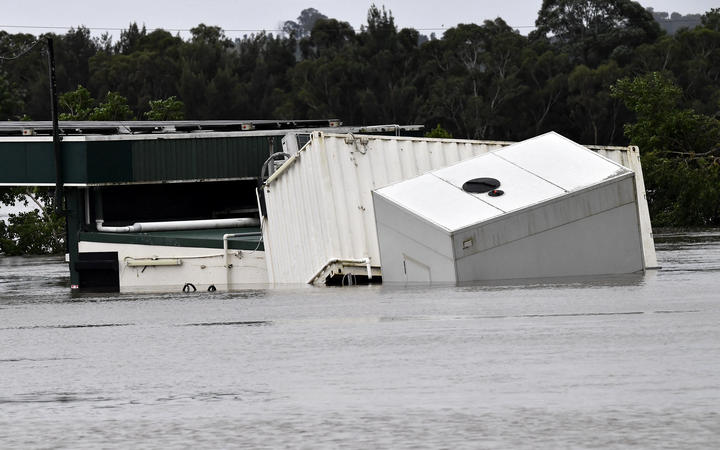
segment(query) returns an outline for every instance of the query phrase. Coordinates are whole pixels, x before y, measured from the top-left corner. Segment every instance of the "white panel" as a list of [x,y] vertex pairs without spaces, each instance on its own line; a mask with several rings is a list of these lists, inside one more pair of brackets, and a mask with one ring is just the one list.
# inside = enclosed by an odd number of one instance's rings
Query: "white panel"
[[383,261],[383,280],[394,282],[410,281],[421,282],[427,276],[432,283],[500,279],[600,275],[635,272],[643,268],[641,243],[632,177],[631,173],[624,179],[605,183],[594,189],[571,194],[470,227],[452,235],[453,253],[437,247],[448,241],[439,240],[442,230],[417,226],[423,221],[416,217],[402,215],[403,208],[394,208],[376,192],[376,210]]
[[[378,226],[385,226],[410,239],[451,261],[454,257],[452,246],[452,239],[448,231],[433,223],[423,220],[417,220],[417,216],[405,208],[401,208],[375,191],[373,195],[376,220]],[[385,246],[393,242],[385,241]]]
[[[624,179],[603,183],[591,189],[553,199],[545,203],[506,215],[496,220],[456,232],[453,237],[454,255],[460,258],[537,234],[622,206],[635,203],[632,174],[628,174]],[[471,245],[462,245],[469,239],[473,240]]]
[[[603,175],[583,181],[577,188],[583,188],[601,183],[608,176],[600,170],[610,165],[615,176],[620,172],[632,177],[631,172],[581,147],[554,134],[548,134],[546,139],[532,139],[528,142],[537,146],[518,144],[496,152],[479,156],[442,169],[377,190],[378,194],[425,219],[452,231],[486,221],[503,213],[528,207],[568,193],[534,173],[538,170],[546,170],[549,159],[558,174],[567,166],[571,169],[578,160],[588,166],[598,166],[597,172]],[[492,198],[486,194],[471,194],[461,188],[466,181],[480,177],[491,177],[500,180],[504,195]],[[498,156],[514,148],[520,148],[525,153],[534,154],[529,159],[513,152],[514,158],[522,163],[522,167]],[[547,160],[535,160],[536,155],[546,153]],[[627,198],[632,199],[632,181],[629,181],[630,194]],[[554,160],[560,150],[563,158]],[[589,214],[587,207],[582,213]],[[532,228],[525,225],[524,230]]]
[[636,207],[634,203],[616,208],[536,234],[457,260],[457,276],[459,281],[470,281],[525,278],[580,276],[619,274],[641,271],[643,267],[641,244],[638,228]]
[[498,188],[504,191],[504,195],[497,197],[490,197],[487,193],[479,194],[470,194],[493,206],[506,212],[511,211],[555,197],[565,193],[562,189],[523,169],[509,162],[498,157],[493,153],[474,158],[459,164],[433,172],[435,176],[447,181],[461,190],[464,183],[474,178],[489,177],[497,179],[502,185]]
[[591,146],[589,148],[599,154],[631,170],[635,173],[635,186],[637,198],[639,218],[642,234],[643,250],[645,267],[649,268],[658,269],[658,264],[655,249],[651,223],[647,201],[642,168],[640,161],[639,149],[635,146],[625,147],[613,147]]
[[377,194],[386,198],[423,218],[441,226],[448,231],[456,230],[493,217],[500,215],[503,211],[488,204],[478,198],[463,191],[459,188],[431,174],[427,174],[377,190]]
[[570,191],[602,181],[627,170],[607,159],[601,157],[589,150],[555,133],[549,133],[506,147],[495,154],[521,167],[529,170],[548,181],[566,190]]
[[[382,223],[378,223],[380,241],[382,246],[383,258],[382,273],[383,283],[426,282],[446,282],[455,280],[455,263],[453,258],[438,253],[423,242],[418,241]],[[450,240],[446,239],[447,244],[446,251],[450,244]],[[422,266],[427,268],[423,273]],[[407,266],[410,260],[410,267]]]
[[[228,269],[224,264],[223,249],[110,243],[80,241],[78,247],[80,252],[118,252],[120,292],[153,292],[172,291],[181,292],[185,283],[192,283],[199,291],[205,291],[212,284],[220,291],[246,288],[250,285],[267,284],[268,281],[264,251],[229,250],[232,267]],[[126,264],[126,258],[154,258],[170,258],[183,260],[180,266],[130,267]]]

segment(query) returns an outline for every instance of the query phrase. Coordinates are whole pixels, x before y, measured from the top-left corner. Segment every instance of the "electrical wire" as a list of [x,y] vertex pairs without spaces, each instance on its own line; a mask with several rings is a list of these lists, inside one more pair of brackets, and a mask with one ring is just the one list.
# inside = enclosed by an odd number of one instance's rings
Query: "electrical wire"
[[[66,30],[75,29],[75,27],[53,26],[8,25],[4,25],[0,24],[0,29],[5,28],[39,29],[42,30],[49,29]],[[251,33],[270,32],[285,33],[284,29],[231,29],[221,28],[223,32],[238,33]],[[92,31],[127,31],[127,27],[90,27],[80,26],[83,28]],[[150,32],[157,31],[180,32],[191,32],[193,29],[173,28],[152,28],[145,31]],[[440,26],[442,27],[411,28],[417,31],[444,31],[454,27],[451,26]],[[535,28],[535,25],[523,25],[521,26],[509,26],[512,28]],[[352,29],[357,32],[363,31],[361,27]]]
[[[53,29],[66,30],[75,29],[75,27],[61,26],[14,25],[4,25],[0,24],[0,29],[5,28],[45,29]],[[234,33],[241,32],[286,32],[282,29],[231,29],[221,28],[225,32],[230,32]],[[119,27],[86,27],[81,25],[77,28],[84,28],[93,31],[127,31],[127,28]],[[164,28],[160,27],[146,30],[150,32],[161,30],[172,32],[191,32],[191,29],[181,28]],[[419,31],[443,31],[452,28],[452,26],[443,26],[439,27],[426,27],[420,28],[408,27]],[[663,23],[695,23],[696,19],[659,19]],[[510,25],[510,27],[515,29],[524,28],[536,28],[536,25]],[[361,28],[354,28],[354,31],[358,32],[362,30]]]
[[0,61],[8,61],[16,59],[26,54],[30,51],[42,41],[38,39],[19,53],[15,55],[10,57],[2,56],[0,54]]

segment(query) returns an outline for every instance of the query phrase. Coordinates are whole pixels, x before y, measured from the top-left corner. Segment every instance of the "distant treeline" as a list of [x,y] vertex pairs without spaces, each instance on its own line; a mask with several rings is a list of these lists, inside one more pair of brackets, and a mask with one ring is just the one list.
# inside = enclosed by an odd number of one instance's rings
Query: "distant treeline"
[[675,12],[670,14],[667,12],[657,12],[652,8],[647,8],[647,9],[665,32],[669,34],[673,34],[684,28],[692,29],[702,24],[702,14],[689,14],[685,15]]
[[[92,38],[88,29],[81,27],[55,37],[58,91],[66,93],[60,104],[65,118],[307,119],[339,117],[345,124],[420,123],[431,129],[439,126],[457,138],[518,140],[553,130],[584,144],[625,145],[632,142],[641,145],[653,217],[657,225],[720,225],[720,181],[718,161],[720,86],[720,8],[703,13],[698,26],[681,29],[671,35],[664,32],[650,12],[631,0],[544,0],[533,32],[525,37],[500,18],[480,24],[460,24],[437,36],[424,37],[416,29],[398,29],[390,12],[372,5],[365,25],[357,32],[349,23],[326,17],[314,9],[304,10],[296,21],[286,21],[283,34],[259,33],[231,41],[218,26],[197,25],[187,40],[163,30],[148,31],[132,23],[114,43],[110,37]],[[0,61],[0,120],[49,119],[47,63],[40,45],[20,58]],[[0,32],[0,56],[12,57],[32,45],[37,36]],[[691,193],[684,176],[699,177],[704,182]],[[686,203],[678,204],[678,192],[687,194]]]

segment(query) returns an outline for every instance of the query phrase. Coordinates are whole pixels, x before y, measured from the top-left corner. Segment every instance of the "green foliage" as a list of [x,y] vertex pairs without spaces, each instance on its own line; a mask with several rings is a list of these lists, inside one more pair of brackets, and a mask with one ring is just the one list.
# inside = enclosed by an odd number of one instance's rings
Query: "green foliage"
[[150,111],[146,112],[145,114],[148,120],[162,121],[169,120],[180,120],[184,119],[184,106],[183,102],[179,101],[174,95],[166,99],[154,100],[149,101]]
[[50,188],[24,188],[0,188],[0,204],[4,205],[21,204],[34,206],[33,210],[10,215],[6,222],[0,220],[0,253],[10,256],[14,255],[60,253],[64,251],[64,219],[54,213],[51,207],[53,192]]
[[638,3],[630,0],[543,0],[536,24],[538,28],[534,35],[538,37],[551,37],[570,54],[574,62],[595,67],[612,56],[629,56],[631,49],[644,43],[653,42],[661,35],[660,27],[651,14]]
[[[713,211],[697,207],[700,216],[672,205],[672,198],[686,195],[690,188],[672,183],[677,172],[700,176],[713,170],[717,161],[717,119],[720,115],[720,8],[705,12],[699,25],[664,36],[648,10],[632,0],[544,0],[536,22],[538,29],[524,37],[500,18],[480,24],[461,24],[448,28],[442,36],[429,38],[412,29],[399,29],[391,11],[371,5],[364,26],[357,32],[349,23],[326,17],[314,8],[304,9],[296,20],[285,22],[283,34],[257,33],[230,40],[220,27],[198,24],[188,40],[164,30],[149,31],[132,22],[115,43],[108,34],[95,39],[83,26],[53,37],[55,42],[58,86],[63,119],[127,120],[133,117],[153,119],[301,119],[339,117],[347,124],[416,123],[432,127],[440,123],[453,136],[465,138],[519,140],[552,130],[584,144],[625,145],[631,140],[648,160],[652,189],[653,220],[705,224]],[[21,58],[0,61],[0,120],[32,117],[37,120],[49,120],[47,68],[41,45]],[[0,55],[13,55],[33,44],[35,35],[0,32]],[[661,182],[679,189],[666,191]],[[696,192],[712,192],[695,185]]]
[[140,49],[141,43],[147,34],[146,27],[143,25],[142,29],[139,28],[136,22],[130,24],[127,30],[121,31],[120,39],[115,46],[115,51],[118,53],[128,55]]
[[682,90],[666,76],[657,71],[637,77],[620,79],[611,89],[613,97],[621,99],[630,110],[636,113],[637,121],[625,125],[625,132],[633,144],[640,146],[644,152],[652,152],[662,156],[692,158],[699,156],[720,156],[720,122],[717,118],[699,114],[690,108],[681,108]]
[[347,48],[353,41],[355,37],[355,33],[350,23],[337,21],[336,19],[318,19],[311,31],[310,35],[300,42],[300,47],[306,59],[312,56],[323,56],[327,54],[332,55]]
[[452,136],[450,132],[445,129],[439,124],[437,124],[437,126],[428,132],[425,133],[425,137],[432,138],[452,138]]
[[[623,144],[626,140],[619,131],[630,116],[620,102],[608,95],[609,77],[665,70],[671,71],[685,94],[682,102],[701,114],[712,115],[720,99],[718,13],[715,9],[703,15],[703,26],[671,36],[661,36],[651,14],[630,0],[572,2],[568,0],[545,0],[538,17],[538,30],[525,38],[500,19],[452,27],[439,39],[430,40],[413,29],[399,29],[391,12],[373,5],[368,11],[366,25],[357,33],[349,23],[329,18],[312,8],[304,9],[282,37],[260,32],[230,41],[220,27],[198,24],[187,41],[164,30],[149,31],[133,22],[114,44],[108,36],[93,38],[84,26],[55,37],[59,90],[67,92],[81,85],[87,90],[85,99],[68,99],[63,118],[157,117],[149,102],[174,97],[183,103],[183,116],[189,119],[316,118],[327,115],[342,117],[346,123],[443,123],[454,136],[515,140],[553,129],[581,142],[604,144]],[[4,117],[13,118],[26,114],[36,119],[49,119],[46,72],[41,53],[2,65],[14,96],[12,106],[0,111],[19,110]],[[0,54],[10,54],[33,42],[34,36],[0,32]],[[105,100],[109,91],[124,96],[132,114],[90,103],[92,98]]]
[[427,66],[430,90],[426,104],[430,119],[436,122],[442,121],[452,125],[453,134],[479,139],[496,138],[513,138],[507,134],[516,118],[512,111],[518,111],[516,102],[529,88],[522,83],[523,49],[527,43],[526,39],[498,18],[494,21],[487,21],[482,25],[460,25],[446,31],[442,41],[428,45],[429,60]]
[[24,103],[22,99],[22,91],[15,86],[0,69],[0,120],[5,120],[16,119],[20,116],[24,106]]
[[617,141],[621,131],[618,125],[617,117],[620,113],[620,102],[610,96],[610,85],[621,76],[622,71],[614,60],[593,69],[583,65],[575,66],[568,78],[568,94],[567,105],[570,117],[578,126],[582,142],[596,145],[604,143]]
[[134,120],[134,115],[127,103],[127,99],[123,96],[116,92],[108,92],[105,97],[105,101],[93,109],[89,116],[89,120],[100,121],[133,120]]
[[643,170],[652,221],[654,226],[703,226],[716,227],[720,226],[720,164],[713,158],[698,158],[690,160],[665,157],[652,153],[642,155]]
[[23,255],[57,254],[64,250],[64,243],[57,235],[57,230],[62,226],[54,221],[48,221],[41,217],[37,209],[32,211],[9,215],[8,224],[0,220],[0,252],[8,256]]
[[713,8],[701,17],[701,22],[704,28],[713,31],[720,31],[720,8]]
[[683,92],[671,79],[661,73],[653,72],[638,77],[620,79],[611,89],[613,96],[623,101],[636,115],[636,123],[625,124],[625,132],[633,144],[640,146],[643,152],[642,162],[648,197],[648,202],[654,223],[659,226],[701,225],[706,226],[720,226],[720,120],[680,107]]
[[283,25],[283,32],[287,34],[292,38],[304,38],[309,36],[318,21],[328,19],[327,17],[314,8],[309,8],[302,10],[296,21],[285,21]]
[[75,91],[67,92],[60,95],[58,99],[58,105],[60,109],[66,111],[59,114],[59,120],[88,120],[93,112],[96,102],[88,90],[79,84]]
[[103,102],[98,105],[92,97],[89,90],[84,87],[79,85],[75,91],[67,92],[60,95],[58,101],[58,106],[65,111],[59,114],[59,120],[91,120],[95,121],[110,120],[133,120],[134,116],[132,111],[127,103],[127,99],[116,92],[108,92]]

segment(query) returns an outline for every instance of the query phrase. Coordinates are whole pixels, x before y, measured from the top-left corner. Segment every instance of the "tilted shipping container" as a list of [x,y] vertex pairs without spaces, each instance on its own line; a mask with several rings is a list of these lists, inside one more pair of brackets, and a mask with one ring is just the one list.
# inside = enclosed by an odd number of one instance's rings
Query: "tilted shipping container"
[[[353,272],[380,275],[380,256],[371,191],[511,145],[507,142],[341,134],[315,132],[307,144],[268,179],[262,188],[265,214],[262,222],[269,281],[275,283],[323,282],[331,274]],[[609,147],[596,150],[634,171],[643,242],[645,267],[657,266],[638,155],[637,147]]]

